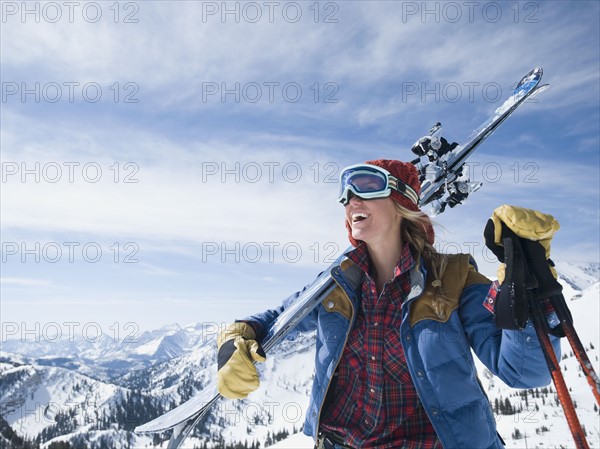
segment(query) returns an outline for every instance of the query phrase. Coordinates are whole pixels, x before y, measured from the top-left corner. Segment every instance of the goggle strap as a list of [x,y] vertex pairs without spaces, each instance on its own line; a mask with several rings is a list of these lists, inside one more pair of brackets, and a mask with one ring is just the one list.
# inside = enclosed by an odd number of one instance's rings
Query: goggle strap
[[404,196],[410,200],[416,205],[418,206],[419,198],[415,190],[408,185],[402,181],[390,175],[389,178],[389,183],[390,187],[396,190]]

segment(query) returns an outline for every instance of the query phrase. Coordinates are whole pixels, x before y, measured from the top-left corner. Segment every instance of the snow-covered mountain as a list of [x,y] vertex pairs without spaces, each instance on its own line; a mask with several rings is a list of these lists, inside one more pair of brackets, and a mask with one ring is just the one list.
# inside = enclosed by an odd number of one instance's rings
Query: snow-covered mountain
[[[110,340],[91,341],[80,340],[51,344],[10,341],[3,343],[0,358],[0,447],[23,447],[36,442],[49,449],[53,443],[69,442],[71,447],[110,448],[166,447],[165,436],[137,436],[131,432],[136,426],[157,416],[192,396],[215,375],[216,348],[214,342],[214,330],[198,324],[184,328],[172,325],[142,335],[127,344]],[[223,401],[216,406],[214,411],[195,431],[185,447],[238,447],[311,448],[311,440],[299,434],[307,407],[314,363],[314,334],[300,334],[295,340],[284,342],[270,354],[266,363],[260,365],[262,387],[245,401]],[[496,412],[498,427],[509,448],[571,448],[573,443],[553,387],[527,391],[510,389],[479,365],[481,378]],[[595,369],[599,373],[599,264],[558,263],[557,267],[567,301],[573,313],[576,327]],[[563,373],[570,388],[591,447],[600,448],[598,408],[567,342],[563,339]]]
[[28,363],[39,365],[61,367],[107,381],[113,381],[125,374],[166,361],[176,358],[191,352],[203,342],[209,334],[201,324],[191,325],[183,328],[176,324],[171,324],[156,330],[143,332],[139,335],[131,334],[123,338],[118,339],[106,334],[90,337],[73,332],[73,335],[50,335],[30,336],[20,339],[7,339],[2,342],[2,354],[19,354]]
[[64,368],[27,364],[23,365],[5,358],[0,364],[0,377],[2,381],[0,389],[0,405],[2,412],[2,422],[9,426],[11,433],[4,427],[0,435],[0,447],[27,447],[26,442],[33,444],[47,442],[47,447],[53,439],[68,440],[75,447],[132,447],[128,445],[136,440],[132,432],[136,420],[149,418],[147,410],[165,409],[165,403],[132,390],[93,379]]
[[600,278],[600,263],[576,263],[560,261],[556,263],[556,269],[558,273],[560,282],[563,287],[563,294],[566,299],[576,299],[585,290],[589,287],[598,282]]

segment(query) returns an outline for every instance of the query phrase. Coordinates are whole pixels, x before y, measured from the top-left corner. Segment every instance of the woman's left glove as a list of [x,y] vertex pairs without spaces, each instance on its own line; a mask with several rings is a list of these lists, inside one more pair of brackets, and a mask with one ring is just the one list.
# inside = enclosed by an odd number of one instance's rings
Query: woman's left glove
[[217,378],[218,390],[221,395],[230,399],[238,399],[245,398],[259,387],[259,375],[253,362],[263,362],[267,359],[264,351],[256,339],[255,333],[251,326],[244,322],[237,322],[230,325],[217,336],[218,356],[218,369]]
[[[559,228],[558,222],[551,216],[534,210],[513,206],[503,205],[495,210],[484,231],[486,245],[498,258],[502,264],[498,270],[498,279],[500,286],[494,305],[497,326],[506,329],[522,329],[526,324],[529,313],[525,290],[535,288],[537,297],[541,300],[547,314],[553,310],[547,298],[561,293],[562,287],[556,280],[557,275],[550,257],[550,245],[553,235]],[[527,274],[533,274],[535,285]]]

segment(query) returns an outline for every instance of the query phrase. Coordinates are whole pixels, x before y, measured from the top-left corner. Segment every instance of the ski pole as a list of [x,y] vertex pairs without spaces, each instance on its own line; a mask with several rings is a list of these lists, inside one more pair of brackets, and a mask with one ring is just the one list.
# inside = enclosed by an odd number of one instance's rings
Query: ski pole
[[519,282],[512,285],[514,289],[513,294],[518,297],[524,294],[529,308],[531,320],[537,336],[560,402],[577,449],[589,449],[583,429],[576,413],[573,401],[569,393],[553,347],[549,337],[549,327],[540,301],[537,294],[540,285],[536,276],[530,271],[530,266],[527,262],[530,258],[530,254],[525,253],[524,245],[521,245],[522,239],[508,228],[503,227],[503,243],[507,257],[521,272],[523,277]]
[[547,298],[549,299],[561,324],[560,328],[554,328],[561,331],[560,336],[566,336],[575,354],[585,376],[591,388],[597,402],[600,406],[600,381],[587,355],[584,347],[574,327],[572,317],[569,310],[562,292],[562,287],[551,272],[549,263],[546,259],[545,253],[540,244],[534,241],[521,238],[519,242],[521,246],[524,256],[528,263],[528,269],[535,280],[535,288],[538,297]]
[[583,372],[591,388],[597,402],[600,406],[600,380],[593,367],[572,322],[563,294],[551,296],[550,300],[559,319],[563,330],[579,362]]
[[532,313],[532,321],[545,358],[554,384],[556,388],[557,395],[565,414],[566,419],[576,445],[577,449],[589,449],[583,429],[575,411],[575,408],[570,395],[563,376],[546,328],[547,327],[543,310],[541,304],[538,299],[529,288],[527,291],[530,309]]

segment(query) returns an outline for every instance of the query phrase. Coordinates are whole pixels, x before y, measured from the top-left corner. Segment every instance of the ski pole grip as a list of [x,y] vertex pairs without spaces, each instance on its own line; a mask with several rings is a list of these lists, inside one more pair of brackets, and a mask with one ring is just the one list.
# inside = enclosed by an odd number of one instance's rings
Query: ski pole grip
[[496,326],[503,329],[520,330],[526,326],[529,315],[527,295],[529,290],[530,291],[536,287],[535,279],[530,274],[526,266],[519,240],[509,228],[503,225],[501,232],[503,249],[503,256],[506,266],[505,275],[499,288],[497,295],[495,306],[495,318]]
[[484,230],[484,237],[486,245],[498,259],[503,264],[505,255],[503,247],[495,242],[495,224],[492,219],[488,219],[486,226]]
[[562,287],[555,277],[551,268],[555,265],[551,260],[546,258],[546,250],[539,242],[521,238],[521,245],[525,254],[526,260],[529,267],[535,277],[538,281],[538,289],[537,293],[540,298],[548,298],[562,294]]

